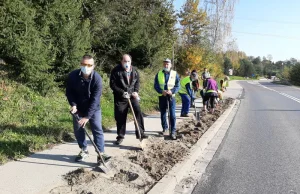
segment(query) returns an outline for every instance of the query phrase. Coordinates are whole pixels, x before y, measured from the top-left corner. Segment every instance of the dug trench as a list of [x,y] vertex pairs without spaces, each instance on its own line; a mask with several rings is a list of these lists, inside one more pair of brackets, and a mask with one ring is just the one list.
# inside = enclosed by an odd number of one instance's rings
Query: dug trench
[[111,160],[111,171],[107,174],[103,174],[102,172],[91,170],[81,168],[64,175],[65,185],[60,186],[55,188],[50,191],[51,194],[60,194],[64,193],[73,194],[95,194],[99,193],[103,194],[116,193],[121,194],[146,193],[177,163],[183,160],[189,153],[190,148],[194,145],[207,130],[229,106],[233,103],[234,99],[228,98],[216,108],[215,113],[212,114],[201,112],[201,120],[200,125],[196,125],[196,122],[192,118],[186,119],[182,122],[178,124],[177,133],[179,138],[175,141],[168,140],[161,137],[152,136],[148,139],[146,148],[142,151],[128,151],[125,155],[116,157]]

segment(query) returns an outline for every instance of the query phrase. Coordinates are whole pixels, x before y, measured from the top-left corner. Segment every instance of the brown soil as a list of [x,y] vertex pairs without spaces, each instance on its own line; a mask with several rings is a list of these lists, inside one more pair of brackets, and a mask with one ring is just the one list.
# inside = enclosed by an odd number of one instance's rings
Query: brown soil
[[137,164],[144,168],[148,174],[156,180],[160,180],[175,164],[183,159],[185,155],[187,155],[189,151],[187,147],[179,141],[170,141],[172,140],[167,141],[162,138],[149,138],[146,149],[142,152],[133,152],[129,153],[129,157],[132,161],[132,162]]
[[135,193],[140,194],[144,193],[149,190],[150,186],[154,184],[154,180],[147,174],[143,168],[138,165],[133,163],[129,160],[123,157],[115,157],[110,163],[111,169],[109,173],[105,176],[98,168],[92,171],[81,168],[74,171],[68,173],[64,177],[68,185],[64,185],[53,189],[49,192],[52,194],[97,194],[99,193],[104,194],[119,193],[130,194]]
[[133,193],[146,193],[156,181],[160,180],[174,165],[185,158],[188,154],[190,149],[200,138],[204,133],[233,102],[234,100],[230,98],[224,100],[224,102],[217,107],[214,114],[212,114],[201,112],[200,123],[199,123],[191,118],[184,121],[177,126],[177,132],[178,138],[175,142],[161,137],[149,137],[146,148],[142,151],[130,151],[124,156],[117,157],[112,160],[110,173],[107,176],[100,172],[81,169],[71,172],[64,176],[64,178],[68,185],[66,185],[52,189],[50,193],[53,194],[65,193],[74,194],[86,194],[99,193],[103,194],[116,193],[132,194]]

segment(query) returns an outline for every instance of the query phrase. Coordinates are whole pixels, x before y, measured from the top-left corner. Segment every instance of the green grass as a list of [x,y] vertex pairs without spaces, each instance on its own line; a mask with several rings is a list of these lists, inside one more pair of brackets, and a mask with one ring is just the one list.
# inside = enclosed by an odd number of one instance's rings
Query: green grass
[[247,79],[241,76],[228,76],[230,77],[230,81],[235,80],[255,80],[258,78],[250,78],[249,76],[249,79]]
[[[34,152],[42,150],[64,141],[74,140],[73,137],[72,121],[69,112],[69,106],[63,90],[57,88],[56,91],[45,97],[40,96],[36,92],[21,84],[7,80],[0,82],[0,105],[1,109],[0,114],[0,165],[10,160],[22,158]],[[141,89],[140,91],[142,111],[147,113],[157,109],[157,95],[153,88],[154,75],[149,72],[141,72]],[[103,74],[103,95],[101,99],[102,116],[103,120],[102,124],[105,130],[115,125],[113,102],[113,95],[109,87],[109,78]]]
[[271,82],[275,84],[286,85],[291,86],[292,85],[289,81],[285,80],[281,80],[279,81],[273,81]]

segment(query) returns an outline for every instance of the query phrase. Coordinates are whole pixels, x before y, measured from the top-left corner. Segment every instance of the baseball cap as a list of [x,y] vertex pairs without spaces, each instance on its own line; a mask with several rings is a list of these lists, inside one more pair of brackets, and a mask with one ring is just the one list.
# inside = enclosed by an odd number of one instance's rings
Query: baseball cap
[[171,60],[168,58],[166,58],[163,62],[171,63]]

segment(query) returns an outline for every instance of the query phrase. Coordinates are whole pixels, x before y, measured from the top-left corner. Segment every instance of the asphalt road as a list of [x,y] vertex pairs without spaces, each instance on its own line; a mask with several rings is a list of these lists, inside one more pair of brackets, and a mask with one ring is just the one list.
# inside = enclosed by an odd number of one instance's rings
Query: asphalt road
[[300,90],[293,87],[272,84],[272,83],[260,81],[261,82],[240,82],[244,90],[241,100],[240,107],[232,124],[218,150],[206,170],[200,182],[195,188],[193,194],[293,194],[300,193]]

